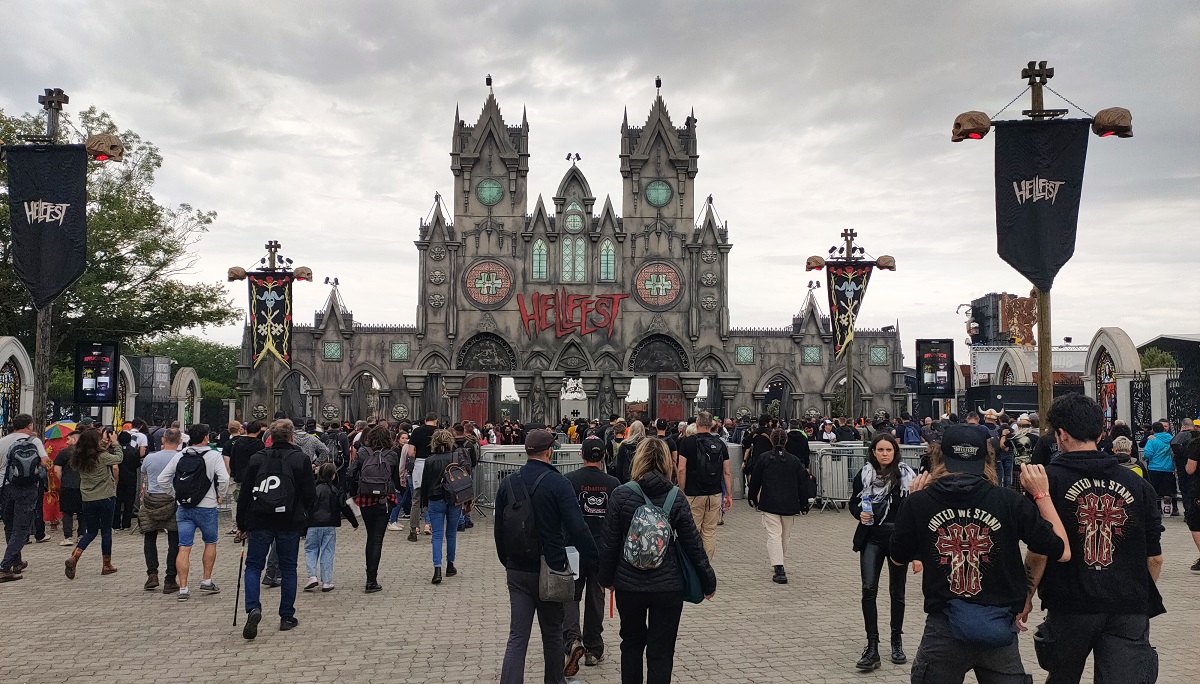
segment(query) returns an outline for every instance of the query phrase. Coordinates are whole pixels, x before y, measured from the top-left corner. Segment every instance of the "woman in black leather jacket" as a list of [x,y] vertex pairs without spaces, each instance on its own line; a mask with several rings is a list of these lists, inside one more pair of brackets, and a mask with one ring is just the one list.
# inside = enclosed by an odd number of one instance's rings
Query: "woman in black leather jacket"
[[[384,538],[391,508],[399,503],[395,492],[399,485],[399,454],[392,448],[393,440],[385,422],[365,430],[355,455],[347,470],[347,479],[351,484],[351,491],[355,492],[354,500],[359,509],[367,532],[366,543],[366,576],[365,593],[373,593],[383,590],[377,579]],[[392,475],[393,492],[385,496],[369,496],[358,493],[358,477],[363,464],[380,457],[385,461]]]
[[[853,540],[853,550],[860,553],[860,568],[862,584],[862,610],[869,644],[855,667],[863,672],[880,668],[878,623],[876,600],[880,578],[884,564],[888,567],[891,604],[891,661],[896,664],[905,663],[907,659],[903,650],[902,633],[905,605],[906,565],[896,565],[890,561],[888,553],[896,515],[916,472],[900,460],[900,448],[895,436],[883,431],[872,440],[867,462],[853,481],[853,492],[848,508],[859,521]],[[863,499],[871,501],[871,512],[864,512]],[[920,562],[913,562],[913,573],[921,571]]]
[[[622,551],[634,514],[645,502],[641,494],[627,484],[616,489],[611,496],[600,543],[599,583],[604,587],[616,589],[616,601],[620,616],[622,682],[642,682],[642,662],[645,655],[647,684],[670,683],[677,635],[683,604],[681,570],[674,553],[667,553],[662,565],[655,569],[640,570],[624,560]],[[630,475],[655,506],[663,506],[673,486],[669,477],[674,467],[666,442],[656,437],[647,437],[641,440],[634,455]],[[705,598],[711,598],[716,589],[716,576],[709,562],[686,499],[678,492],[668,515],[670,523],[677,537],[673,543],[680,543],[698,572]]]

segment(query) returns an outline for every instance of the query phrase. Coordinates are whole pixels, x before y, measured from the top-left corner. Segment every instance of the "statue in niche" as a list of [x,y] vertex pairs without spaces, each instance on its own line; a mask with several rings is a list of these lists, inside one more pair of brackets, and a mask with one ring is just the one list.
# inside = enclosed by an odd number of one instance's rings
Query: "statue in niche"
[[600,390],[599,403],[599,411],[601,419],[607,419],[607,417],[614,414],[616,399],[614,390],[610,383],[604,383]]
[[531,398],[531,416],[534,422],[545,423],[546,409],[546,396],[542,384],[542,382],[539,378],[535,383]]

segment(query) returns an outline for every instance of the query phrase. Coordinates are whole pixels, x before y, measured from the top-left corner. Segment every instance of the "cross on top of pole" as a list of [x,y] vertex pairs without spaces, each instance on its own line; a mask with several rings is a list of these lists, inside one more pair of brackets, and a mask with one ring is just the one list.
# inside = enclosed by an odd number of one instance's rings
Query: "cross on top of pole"
[[857,232],[852,229],[845,229],[841,234],[842,238],[849,242],[853,242],[854,238],[858,236]]
[[1028,79],[1029,86],[1042,85],[1046,85],[1049,79],[1054,76],[1054,68],[1047,66],[1047,61],[1042,61],[1038,62],[1030,61],[1027,67],[1021,70],[1021,78]]
[[60,87],[53,89],[45,89],[45,94],[38,96],[38,103],[47,111],[54,110],[61,111],[62,105],[69,103],[69,98]]

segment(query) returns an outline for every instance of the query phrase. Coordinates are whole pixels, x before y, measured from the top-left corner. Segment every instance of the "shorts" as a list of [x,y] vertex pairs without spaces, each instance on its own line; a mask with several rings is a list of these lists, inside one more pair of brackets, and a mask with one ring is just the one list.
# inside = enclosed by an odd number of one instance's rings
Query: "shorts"
[[1200,533],[1200,499],[1188,507],[1185,516],[1185,520],[1188,527],[1189,531],[1196,533]]
[[1173,471],[1169,472],[1151,470],[1147,470],[1145,478],[1154,488],[1157,494],[1160,498],[1174,497],[1176,494],[1176,475]]
[[176,513],[179,537],[179,547],[192,547],[196,530],[200,530],[204,544],[215,544],[219,541],[218,518],[218,509],[214,507],[198,507],[188,508],[179,506]]

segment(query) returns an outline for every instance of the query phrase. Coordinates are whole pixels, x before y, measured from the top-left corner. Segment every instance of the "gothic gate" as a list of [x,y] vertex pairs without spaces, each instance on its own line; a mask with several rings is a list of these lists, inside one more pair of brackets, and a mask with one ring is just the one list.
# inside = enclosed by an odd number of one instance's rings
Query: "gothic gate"
[[[687,413],[684,403],[684,396],[679,382],[675,377],[656,376],[654,384],[654,413],[650,419],[662,418],[672,421],[684,421]],[[652,427],[647,425],[648,432]]]
[[460,411],[462,420],[473,420],[477,425],[482,426],[488,421],[490,401],[489,392],[489,375],[481,374],[467,377],[460,395]]

